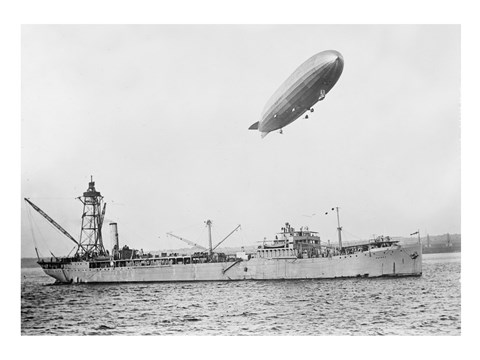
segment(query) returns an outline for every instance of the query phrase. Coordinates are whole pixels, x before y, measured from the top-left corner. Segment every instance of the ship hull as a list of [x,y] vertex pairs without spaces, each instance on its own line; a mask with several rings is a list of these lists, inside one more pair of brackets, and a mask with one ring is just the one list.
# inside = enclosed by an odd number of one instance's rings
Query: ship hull
[[44,268],[45,273],[61,283],[115,283],[160,282],[222,281],[243,280],[284,280],[307,279],[324,279],[358,277],[411,276],[420,276],[422,272],[422,250],[420,244],[400,247],[382,248],[346,255],[315,258],[254,258],[242,261],[194,264],[160,265],[121,267],[90,268],[88,262],[74,262],[57,269]]

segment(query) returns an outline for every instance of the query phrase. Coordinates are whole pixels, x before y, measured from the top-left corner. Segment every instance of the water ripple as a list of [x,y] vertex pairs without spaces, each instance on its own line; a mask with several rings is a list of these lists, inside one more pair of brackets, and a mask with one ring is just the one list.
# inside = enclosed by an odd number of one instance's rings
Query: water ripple
[[424,254],[424,276],[416,278],[278,281],[214,282],[179,284],[128,284],[51,286],[52,280],[39,269],[22,269],[21,304],[21,331],[23,335],[379,335],[461,335],[460,294],[460,254]]

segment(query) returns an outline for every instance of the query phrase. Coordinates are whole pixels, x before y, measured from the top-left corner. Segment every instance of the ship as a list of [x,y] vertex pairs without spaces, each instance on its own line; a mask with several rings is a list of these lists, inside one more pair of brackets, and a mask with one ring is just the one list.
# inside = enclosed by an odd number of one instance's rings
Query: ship
[[106,207],[101,194],[95,187],[95,183],[91,177],[87,189],[79,199],[83,205],[80,239],[76,239],[28,198],[24,200],[57,229],[74,243],[76,251],[72,256],[40,258],[36,245],[37,261],[45,273],[61,284],[82,283],[120,283],[165,282],[222,281],[247,280],[284,280],[418,276],[422,276],[422,244],[402,244],[387,236],[379,236],[373,239],[349,244],[342,244],[339,208],[336,208],[338,224],[338,244],[322,241],[318,233],[306,227],[296,229],[287,222],[271,241],[265,238],[252,252],[239,251],[234,254],[227,254],[217,251],[218,246],[240,227],[240,225],[218,244],[213,247],[211,235],[211,220],[206,221],[209,231],[209,247],[205,248],[173,234],[169,234],[202,249],[189,254],[171,253],[150,254],[131,248],[126,245],[120,248],[117,223],[113,222],[109,224],[114,246],[110,251],[105,248],[102,233]]

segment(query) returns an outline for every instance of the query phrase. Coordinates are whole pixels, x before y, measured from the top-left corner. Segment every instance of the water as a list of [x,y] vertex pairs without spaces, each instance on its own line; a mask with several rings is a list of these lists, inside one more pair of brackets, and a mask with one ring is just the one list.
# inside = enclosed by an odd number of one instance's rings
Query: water
[[22,268],[21,307],[21,334],[26,335],[457,335],[461,335],[460,296],[460,253],[450,254],[429,254],[423,256],[423,277],[410,278],[351,279],[341,280],[261,281],[227,282],[88,285],[84,284],[66,285],[51,285],[54,281],[39,268]]

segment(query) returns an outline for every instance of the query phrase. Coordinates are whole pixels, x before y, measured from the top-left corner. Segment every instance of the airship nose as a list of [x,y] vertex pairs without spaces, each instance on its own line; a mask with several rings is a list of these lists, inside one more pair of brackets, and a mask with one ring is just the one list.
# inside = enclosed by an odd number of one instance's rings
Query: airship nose
[[344,64],[343,56],[338,52],[338,51],[332,50],[328,52],[328,61],[330,69],[338,73],[339,76],[343,70]]
[[328,56],[330,60],[330,62],[338,64],[343,64],[343,57],[340,52],[339,52],[335,50],[331,50],[329,51],[328,52]]

